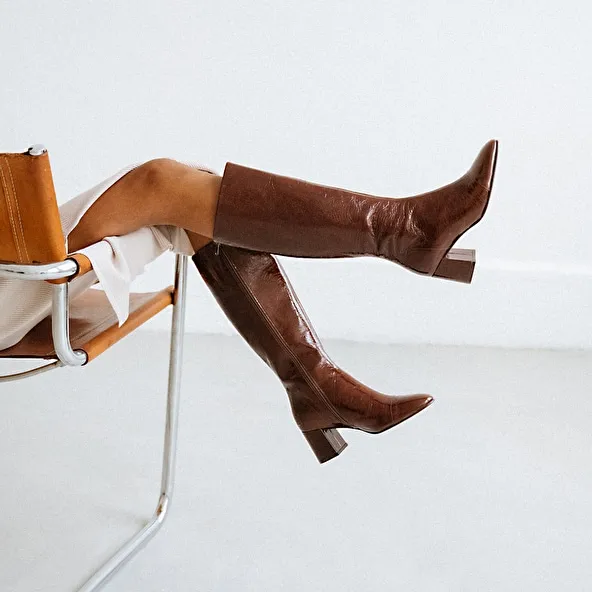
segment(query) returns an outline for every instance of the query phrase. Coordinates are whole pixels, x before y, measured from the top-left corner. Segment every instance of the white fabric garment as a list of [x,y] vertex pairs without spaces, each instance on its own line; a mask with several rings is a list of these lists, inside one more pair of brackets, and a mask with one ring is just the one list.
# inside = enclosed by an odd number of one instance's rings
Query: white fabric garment
[[[94,270],[70,282],[70,298],[74,298],[99,281],[121,325],[128,318],[130,285],[134,278],[142,273],[146,265],[168,250],[192,256],[194,251],[185,230],[171,226],[159,225],[142,228],[127,235],[108,237],[79,251],[90,259]],[[52,287],[47,282],[0,278],[0,351],[17,343],[39,322],[51,313]],[[138,166],[138,164],[128,166],[104,181],[60,206],[59,212],[67,250],[67,238],[84,214],[103,193],[126,174]],[[212,169],[198,165],[191,165],[197,169],[215,173]]]

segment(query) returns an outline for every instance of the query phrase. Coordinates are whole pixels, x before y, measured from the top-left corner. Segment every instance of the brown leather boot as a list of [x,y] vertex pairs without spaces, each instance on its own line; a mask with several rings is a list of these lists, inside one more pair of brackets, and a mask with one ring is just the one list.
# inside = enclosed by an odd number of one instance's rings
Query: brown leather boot
[[266,252],[299,257],[351,257],[369,255],[385,258],[398,263],[417,273],[470,283],[475,263],[475,251],[463,249],[450,250],[452,246],[462,234],[479,221],[485,213],[492,187],[497,155],[497,141],[492,140],[484,146],[468,172],[455,182],[431,192],[409,198],[390,198],[378,197],[273,174],[231,163],[226,163],[220,191],[214,230],[214,241],[221,243]]
[[428,406],[434,400],[428,395],[389,396],[370,389],[340,369],[328,358],[283,270],[270,254],[211,243],[192,256],[197,268],[219,304],[238,331],[268,366],[277,374],[287,391],[295,420],[321,464],[337,456],[348,445],[335,428],[352,428],[371,433],[382,432],[400,423]]

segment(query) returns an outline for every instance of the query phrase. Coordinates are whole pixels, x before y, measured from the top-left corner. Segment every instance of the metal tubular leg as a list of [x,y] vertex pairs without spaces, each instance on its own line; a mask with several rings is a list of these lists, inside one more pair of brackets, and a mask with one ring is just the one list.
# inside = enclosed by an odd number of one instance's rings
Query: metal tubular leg
[[79,366],[87,363],[87,356],[85,352],[78,350],[72,350],[69,334],[69,286],[67,282],[60,284],[54,284],[53,288],[52,309],[52,334],[55,351],[58,358],[64,365],[71,366]]
[[0,376],[0,383],[14,381],[40,374],[44,373],[50,370],[64,366],[61,361],[57,360],[48,364],[43,365],[29,370],[7,375]]
[[179,407],[179,400],[183,347],[183,340],[186,298],[186,282],[188,257],[183,255],[176,255],[175,287],[176,299],[173,310],[166,418],[162,474],[161,491],[156,511],[149,523],[122,547],[80,588],[79,592],[93,592],[101,588],[114,573],[119,569],[146,543],[155,535],[165,520],[173,491],[175,457],[176,453],[176,443]]

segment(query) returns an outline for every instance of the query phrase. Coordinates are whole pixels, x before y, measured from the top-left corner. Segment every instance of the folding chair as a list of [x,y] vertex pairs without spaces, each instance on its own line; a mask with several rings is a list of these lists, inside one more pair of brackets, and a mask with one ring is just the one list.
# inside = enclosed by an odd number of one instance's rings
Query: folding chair
[[173,306],[164,448],[160,495],[154,515],[144,528],[129,540],[80,587],[81,592],[96,591],[143,546],[161,527],[167,515],[173,490],[186,294],[187,256],[176,255],[175,284],[156,293],[131,294],[129,319],[119,328],[116,317],[103,292],[95,289],[88,290],[69,303],[69,281],[92,270],[90,262],[84,255],[67,256],[47,151],[40,145],[35,145],[23,154],[0,154],[0,277],[17,278],[23,281],[44,281],[52,284],[52,314],[36,326],[17,344],[0,352],[0,358],[48,359],[53,361],[30,370],[0,377],[0,382],[19,380],[64,366],[83,366],[168,306]]

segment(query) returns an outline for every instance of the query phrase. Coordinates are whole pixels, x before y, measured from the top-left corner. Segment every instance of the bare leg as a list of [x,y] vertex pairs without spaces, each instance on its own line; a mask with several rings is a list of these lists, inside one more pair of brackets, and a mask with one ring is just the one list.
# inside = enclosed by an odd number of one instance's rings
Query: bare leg
[[69,235],[69,250],[73,252],[110,236],[127,234],[142,227],[160,224],[173,225],[190,231],[190,239],[196,250],[210,241],[213,234],[214,222],[221,177],[208,173],[169,159],[157,159],[146,163],[131,171],[111,187],[92,205]]

